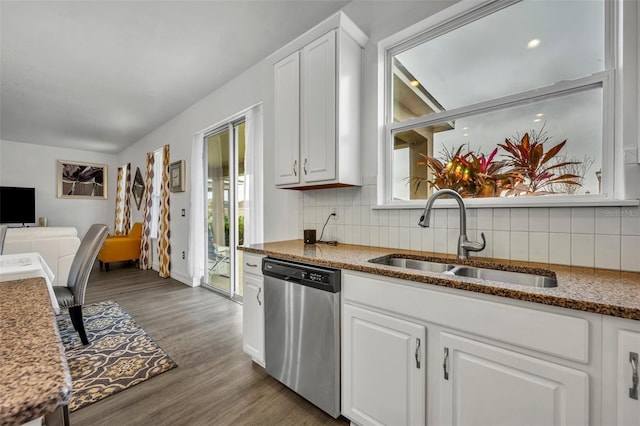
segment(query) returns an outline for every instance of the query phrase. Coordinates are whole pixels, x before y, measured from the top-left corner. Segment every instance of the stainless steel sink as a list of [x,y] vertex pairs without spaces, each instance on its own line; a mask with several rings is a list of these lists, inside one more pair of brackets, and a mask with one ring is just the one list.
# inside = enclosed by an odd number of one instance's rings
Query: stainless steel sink
[[504,282],[514,284],[536,287],[557,287],[557,282],[554,277],[525,273],[509,271],[498,270],[467,266],[457,266],[445,273],[463,277],[468,277],[493,281]]
[[557,281],[554,277],[534,274],[476,267],[472,266],[451,264],[404,257],[396,255],[390,255],[368,260],[372,263],[397,267],[444,274],[508,283],[536,287],[557,287]]
[[379,264],[424,271],[440,273],[443,272],[448,271],[456,267],[457,265],[436,262],[432,262],[423,260],[389,256],[382,257],[369,260],[369,262]]

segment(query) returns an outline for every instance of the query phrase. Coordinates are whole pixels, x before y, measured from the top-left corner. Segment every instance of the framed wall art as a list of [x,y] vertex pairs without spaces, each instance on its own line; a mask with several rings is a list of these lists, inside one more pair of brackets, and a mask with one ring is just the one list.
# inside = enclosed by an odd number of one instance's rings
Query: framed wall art
[[186,160],[180,160],[170,164],[169,168],[169,172],[170,188],[171,192],[185,192],[185,178]]
[[74,161],[58,160],[57,165],[57,198],[64,198],[104,199],[107,199],[107,165],[100,164],[86,163]]

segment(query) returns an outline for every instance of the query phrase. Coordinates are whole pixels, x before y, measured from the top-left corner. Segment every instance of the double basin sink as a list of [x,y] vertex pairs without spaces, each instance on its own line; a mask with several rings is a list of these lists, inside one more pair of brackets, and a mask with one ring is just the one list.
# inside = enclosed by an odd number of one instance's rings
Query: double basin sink
[[536,287],[557,287],[557,282],[553,272],[549,271],[549,276],[530,273],[509,271],[465,265],[460,265],[452,263],[443,263],[434,261],[411,258],[401,255],[395,255],[390,255],[369,260],[370,263],[385,265],[415,270],[439,273],[461,277],[466,277],[506,283]]

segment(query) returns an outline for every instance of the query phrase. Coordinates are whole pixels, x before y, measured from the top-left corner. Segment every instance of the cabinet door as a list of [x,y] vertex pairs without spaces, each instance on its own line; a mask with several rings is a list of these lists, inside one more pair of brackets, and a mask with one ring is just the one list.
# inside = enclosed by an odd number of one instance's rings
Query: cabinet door
[[275,179],[276,185],[300,183],[299,149],[300,143],[300,84],[299,80],[300,70],[300,52],[296,52],[274,65],[274,111],[275,163],[276,174]]
[[425,425],[425,382],[426,378],[425,353],[425,328],[420,325],[345,304],[343,314],[343,394],[342,413],[358,425]]
[[616,424],[622,426],[640,426],[640,333],[636,333],[628,330],[618,330],[617,367],[617,386],[616,390],[617,400],[616,414],[617,414]]
[[583,372],[521,354],[446,333],[440,333],[442,359],[438,360],[442,365],[440,381],[440,424],[445,425],[584,425],[588,424],[589,400],[589,376]]
[[244,274],[243,317],[243,351],[248,354],[259,364],[264,366],[264,308],[263,303],[264,299],[263,288],[263,278],[247,274]]
[[301,66],[302,72],[301,84],[302,96],[301,108],[302,130],[301,140],[302,152],[302,177],[305,182],[336,180],[336,35],[334,30],[321,37],[308,45],[302,50]]

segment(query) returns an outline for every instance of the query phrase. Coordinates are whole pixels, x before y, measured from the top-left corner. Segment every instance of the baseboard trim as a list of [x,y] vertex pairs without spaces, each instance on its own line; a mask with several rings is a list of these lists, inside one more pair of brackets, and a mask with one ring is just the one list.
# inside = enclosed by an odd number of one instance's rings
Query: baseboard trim
[[180,282],[186,285],[191,287],[195,287],[190,276],[178,272],[172,271],[171,270],[170,276]]

